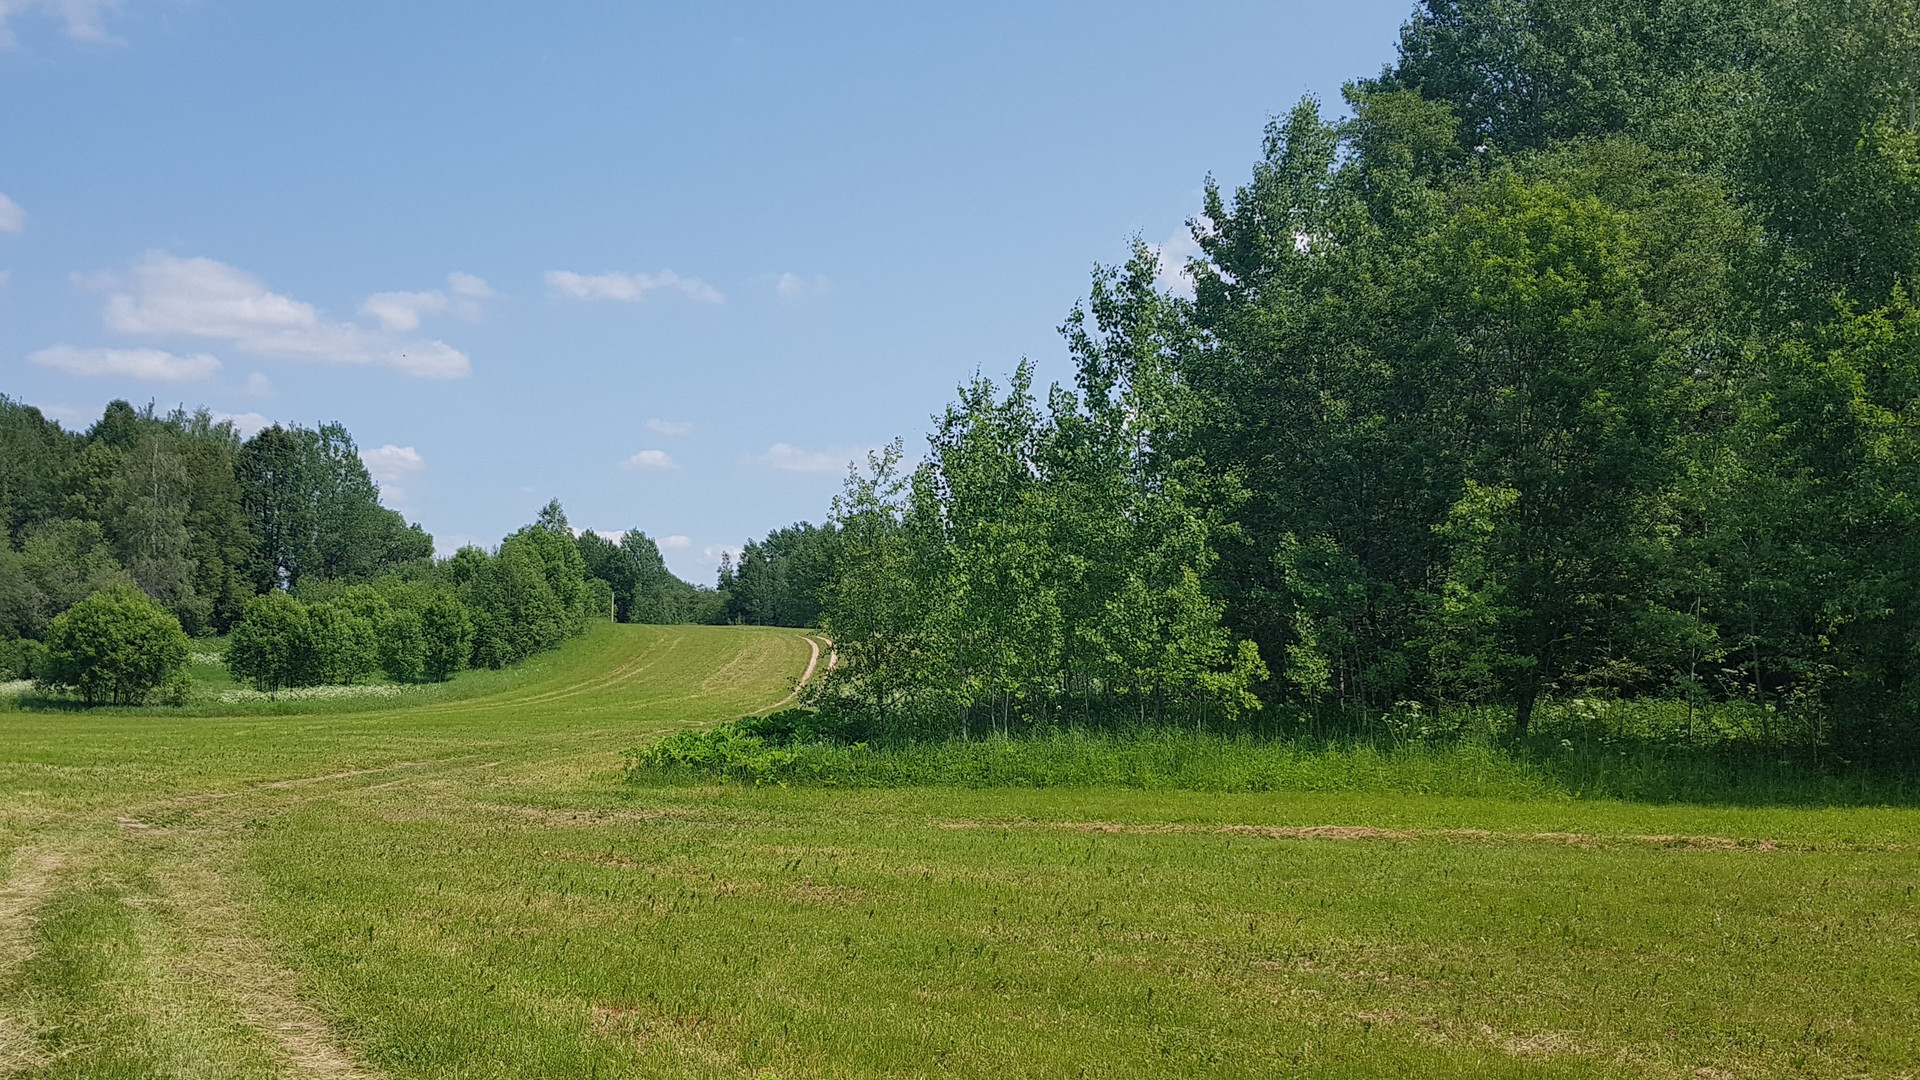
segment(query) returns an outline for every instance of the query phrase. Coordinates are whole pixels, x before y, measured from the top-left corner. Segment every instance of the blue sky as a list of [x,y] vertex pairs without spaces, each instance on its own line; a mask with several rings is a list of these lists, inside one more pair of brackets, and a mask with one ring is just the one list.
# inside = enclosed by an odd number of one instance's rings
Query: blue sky
[[1178,242],[1208,173],[1231,185],[1248,175],[1265,121],[1309,92],[1336,103],[1340,83],[1387,64],[1410,0],[1183,4],[514,4],[188,0],[0,0],[0,390],[82,427],[112,398],[206,407],[242,422],[342,420],[357,437],[390,502],[451,547],[496,541],[558,495],[576,527],[647,529],[682,576],[710,582],[719,552],[795,519],[821,520],[852,456],[902,435],[911,454],[959,381],[1034,359],[1044,382],[1069,374],[1056,329],[1098,263],[1122,260],[1129,237]]

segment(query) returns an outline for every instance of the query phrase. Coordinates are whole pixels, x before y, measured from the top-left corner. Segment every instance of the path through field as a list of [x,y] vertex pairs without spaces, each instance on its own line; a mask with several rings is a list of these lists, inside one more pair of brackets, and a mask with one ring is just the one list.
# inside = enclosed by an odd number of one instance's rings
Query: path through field
[[531,666],[525,679],[500,691],[395,711],[173,718],[160,715],[1,714],[5,874],[0,890],[0,1076],[131,1076],[368,1078],[383,1076],[304,994],[283,937],[262,923],[258,879],[249,866],[249,835],[296,808],[374,795],[394,806],[461,808],[473,789],[510,787],[529,776],[576,773],[612,783],[619,750],[674,726],[714,722],[794,699],[797,678],[812,671],[820,649],[812,637],[789,631],[620,627],[601,632]]
[[323,708],[229,715],[0,713],[0,1078],[178,1078],[1045,1077],[1916,1077],[1920,1065],[1920,813],[1902,808],[1707,807],[1453,799],[1373,792],[1235,794],[1069,789],[853,791],[622,783],[619,751],[671,730],[784,707],[801,677],[835,663],[825,639],[780,629],[607,627],[510,675],[474,674],[456,694],[381,712]]

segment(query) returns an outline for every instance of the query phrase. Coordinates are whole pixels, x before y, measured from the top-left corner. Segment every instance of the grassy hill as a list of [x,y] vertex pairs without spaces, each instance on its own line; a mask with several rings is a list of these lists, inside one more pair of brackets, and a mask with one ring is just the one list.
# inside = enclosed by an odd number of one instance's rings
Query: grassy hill
[[776,706],[815,653],[798,630],[609,626],[517,670],[473,673],[421,700],[282,702],[223,717],[158,711],[0,712],[0,1074],[42,1077],[448,1077],[1175,1076],[1640,1077],[1899,1076],[1920,1058],[1920,814],[1908,809],[1670,806],[1558,798],[1454,798],[1359,791],[1262,793],[914,787],[857,791],[621,783],[619,751],[663,732]]

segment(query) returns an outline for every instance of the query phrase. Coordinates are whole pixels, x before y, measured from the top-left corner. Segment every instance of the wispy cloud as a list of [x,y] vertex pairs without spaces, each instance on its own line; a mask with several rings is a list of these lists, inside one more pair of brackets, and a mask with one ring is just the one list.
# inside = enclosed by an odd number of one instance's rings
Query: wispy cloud
[[631,469],[671,469],[679,467],[666,452],[655,449],[647,449],[639,452],[624,462],[624,467]]
[[158,250],[140,258],[126,273],[103,275],[90,279],[110,292],[102,317],[107,330],[131,336],[208,338],[226,341],[239,351],[262,357],[362,365],[378,363],[421,378],[458,378],[471,373],[468,356],[443,342],[402,337],[388,329],[373,330],[354,323],[327,319],[312,305],[272,291],[251,274],[208,258],[180,258]]
[[204,379],[216,373],[222,365],[217,358],[204,353],[182,356],[154,348],[119,349],[115,348],[82,348],[60,345],[33,352],[28,358],[34,364],[59,370],[73,375],[90,377],[113,376],[146,380],[178,382]]
[[664,550],[683,550],[691,547],[691,541],[689,537],[684,535],[671,535],[659,538],[656,542],[657,546]]
[[720,292],[697,277],[685,277],[670,269],[664,269],[656,273],[630,273],[614,272],[592,275],[557,270],[546,273],[546,281],[555,295],[573,299],[601,301],[641,302],[654,292],[676,292],[691,299],[708,303],[721,303],[725,299]]
[[388,444],[380,447],[361,451],[360,456],[370,475],[378,484],[382,499],[390,505],[399,506],[407,502],[408,494],[399,483],[401,479],[424,471],[427,463],[414,447]]
[[68,36],[79,40],[106,41],[110,39],[105,27],[104,15],[121,5],[119,0],[0,0],[0,46],[10,47],[17,43],[10,24],[16,16],[36,13],[63,23]]
[[[0,232],[19,233],[25,228],[26,216],[24,209],[3,193],[0,193]],[[0,0],[0,19],[4,18],[6,0]]]
[[693,424],[689,422],[667,421],[659,419],[651,419],[646,422],[647,429],[656,433],[673,436],[684,436],[690,434],[693,429]]
[[249,396],[258,397],[270,397],[273,393],[273,387],[271,381],[264,373],[254,372],[248,375],[245,385],[245,391]]
[[383,485],[394,482],[425,470],[427,463],[415,447],[388,444],[379,447],[360,451],[360,456],[373,479]]
[[782,300],[789,302],[797,302],[804,299],[825,295],[830,290],[830,281],[822,275],[805,276],[787,272],[781,274],[775,284],[776,295]]
[[480,301],[497,295],[482,278],[469,274],[457,272],[448,275],[448,288],[416,292],[384,292],[372,294],[361,304],[360,312],[376,319],[386,331],[409,332],[419,329],[423,317],[448,313],[464,319],[476,319],[481,311]]
[[804,450],[785,443],[776,443],[764,453],[747,455],[747,462],[751,464],[780,471],[815,473],[835,473],[844,471],[850,463],[862,458],[867,451],[862,448],[829,448],[817,450]]
[[1192,235],[1190,229],[1183,229],[1176,232],[1155,249],[1157,265],[1156,281],[1161,288],[1177,295],[1191,297],[1194,292],[1194,281],[1187,267],[1188,259],[1201,256],[1202,252]]
[[216,422],[230,422],[243,438],[249,438],[274,423],[269,418],[258,412],[250,412],[237,414],[216,411],[211,414]]
[[737,562],[743,551],[743,547],[736,545],[716,545],[703,548],[702,555],[702,561],[707,564],[716,565],[720,562],[723,555],[728,557]]

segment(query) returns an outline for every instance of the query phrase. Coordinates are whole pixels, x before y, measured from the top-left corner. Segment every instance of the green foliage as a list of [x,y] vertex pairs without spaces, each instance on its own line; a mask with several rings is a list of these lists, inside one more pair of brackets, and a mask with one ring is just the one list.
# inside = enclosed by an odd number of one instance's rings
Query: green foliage
[[353,440],[344,427],[334,422],[315,429],[267,427],[241,447],[236,469],[246,492],[244,501],[258,545],[253,572],[258,588],[295,588],[305,575],[338,580],[366,580],[391,567],[432,557],[431,537],[378,503],[378,491],[360,459]]
[[1310,100],[1271,124],[1250,182],[1230,193],[1210,184],[1194,228],[1193,301],[1109,293],[1167,390],[1137,414],[1147,461],[1168,474],[1182,462],[1217,561],[1194,563],[1205,589],[1227,603],[1226,624],[1277,665],[1263,696],[1306,711],[1382,715],[1404,702],[1506,706],[1523,734],[1541,701],[1592,692],[1752,704],[1803,713],[1823,744],[1897,756],[1920,741],[1909,507],[1917,498],[1912,424],[1920,354],[1906,281],[1920,268],[1920,188],[1914,185],[1920,20],[1910,0],[1774,0],[1750,6],[1641,0],[1432,0],[1406,26],[1398,65],[1347,90],[1352,119],[1330,125]]
[[[719,608],[726,600],[680,579],[668,570],[656,543],[639,529],[625,531],[618,545],[588,530],[575,539],[588,578],[605,582],[612,596],[617,622],[663,624],[721,622]],[[605,613],[605,602],[592,604],[595,614]]]
[[1232,484],[1162,446],[1179,406],[1166,364],[1182,333],[1178,308],[1154,290],[1155,260],[1143,246],[1125,269],[1099,276],[1088,311],[1075,311],[1066,331],[1078,365],[1078,392],[1052,387],[1043,410],[1031,390],[1030,368],[1018,368],[1005,394],[983,379],[967,385],[930,438],[931,454],[910,476],[899,475],[899,446],[871,458],[868,475],[852,475],[834,510],[837,577],[827,588],[825,625],[843,662],[830,674],[822,699],[926,730],[962,732],[1098,715],[1183,723],[1230,721],[1261,704],[1252,691],[1267,675],[1259,650],[1222,626],[1223,604],[1207,587],[1219,514],[1206,508],[1208,498],[1231,498]]
[[424,649],[421,658],[421,674],[429,682],[444,682],[468,665],[473,645],[474,634],[472,620],[467,610],[452,593],[444,589],[435,589],[417,609]]
[[1883,804],[1910,801],[1920,793],[1909,773],[1805,755],[1808,733],[1793,731],[1791,718],[1739,704],[1692,711],[1684,704],[1576,699],[1540,706],[1533,738],[1518,742],[1500,737],[1510,721],[1487,710],[1463,709],[1436,716],[1413,707],[1341,734],[1222,734],[1156,726],[1097,730],[1059,728],[976,739],[869,738],[831,715],[798,710],[672,734],[626,753],[628,782],[643,785],[719,782],[827,787],[1096,788],[1230,792],[1377,792],[1474,798]]
[[140,705],[186,663],[189,642],[177,619],[132,585],[118,585],[88,597],[54,618],[47,634],[45,672],[38,681],[47,688],[76,691],[87,704]]
[[0,581],[0,637],[42,637],[54,615],[110,583],[131,581],[175,615],[189,634],[199,636],[231,630],[251,595],[266,587],[360,580],[403,567],[422,569],[431,555],[430,538],[381,506],[350,437],[337,423],[316,430],[273,428],[244,445],[229,422],[216,422],[207,411],[165,413],[115,400],[85,433],[66,432],[31,408],[0,396]]
[[41,641],[29,639],[0,640],[0,681],[35,679],[45,674],[47,670],[47,649]]
[[428,649],[423,620],[418,612],[407,608],[392,611],[383,627],[379,653],[380,664],[387,676],[395,682],[406,683],[419,682],[425,678]]
[[804,521],[769,533],[763,540],[748,540],[737,562],[723,555],[718,588],[726,597],[725,621],[755,625],[814,627],[820,624],[826,587],[835,575],[836,540],[834,526],[816,527]]
[[272,591],[252,599],[230,638],[225,659],[227,667],[236,677],[248,679],[261,691],[272,692],[287,688],[317,685],[326,680],[325,656],[332,644],[322,645],[305,604],[282,592]]
[[351,684],[365,679],[379,669],[379,624],[350,607],[334,604],[320,604],[308,608],[308,619],[316,651],[316,663],[321,683]]
[[472,628],[472,665],[497,669],[553,647],[603,616],[604,593],[588,586],[586,562],[557,500],[548,503],[535,522],[507,537],[492,555],[472,546],[457,553],[447,566],[447,575],[470,615]]
[[99,524],[90,521],[55,518],[32,526],[26,533],[22,549],[0,548],[0,637],[43,638],[53,618],[86,597],[131,580],[114,557]]

